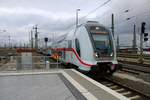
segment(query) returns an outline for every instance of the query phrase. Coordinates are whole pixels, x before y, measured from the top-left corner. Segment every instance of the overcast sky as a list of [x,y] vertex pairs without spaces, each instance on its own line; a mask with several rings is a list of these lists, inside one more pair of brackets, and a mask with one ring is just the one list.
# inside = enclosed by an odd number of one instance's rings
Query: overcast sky
[[[50,33],[58,33],[54,35],[56,36],[66,33],[69,26],[75,23],[75,13],[76,9],[80,8],[81,10],[79,13],[79,17],[81,18],[85,16],[90,12],[93,11],[93,12],[89,14],[86,18],[79,20],[81,24],[83,21],[90,20],[96,20],[108,27],[110,27],[111,23],[111,14],[114,13],[115,17],[115,31],[116,35],[119,35],[121,41],[123,44],[125,40],[121,37],[125,37],[129,38],[130,42],[132,42],[132,38],[133,26],[134,22],[137,26],[137,32],[140,27],[141,21],[145,21],[147,25],[147,31],[149,31],[150,29],[150,0],[0,0],[0,39],[1,39],[3,43],[8,42],[8,38],[9,34],[11,36],[11,40],[12,42],[27,41],[29,37],[29,33],[34,25],[38,24],[39,32],[40,32],[39,36],[42,38],[46,36],[50,37],[53,35]],[[106,1],[110,1],[108,3],[98,9],[94,11],[93,10],[99,6],[103,5]],[[127,21],[126,18],[131,18],[131,19]],[[7,30],[4,33],[3,30]],[[129,10],[126,12],[124,11]]]

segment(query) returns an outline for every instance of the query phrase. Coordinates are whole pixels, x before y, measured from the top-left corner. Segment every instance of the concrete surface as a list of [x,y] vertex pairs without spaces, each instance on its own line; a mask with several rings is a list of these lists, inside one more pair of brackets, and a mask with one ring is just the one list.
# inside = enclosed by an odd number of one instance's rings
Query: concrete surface
[[98,99],[96,100],[129,100],[129,99],[122,95],[103,85],[86,76],[74,70],[70,71],[72,70],[66,70],[64,71],[68,74],[81,85],[89,92],[94,96]]
[[130,100],[124,96],[105,86],[82,74],[73,69],[69,69],[67,70],[47,70],[39,71],[37,70],[27,71],[1,72],[0,75],[0,100],[88,100]]
[[57,74],[50,74],[46,75],[30,75],[12,76],[1,76],[0,79],[0,100],[76,100],[76,99],[73,95],[69,90],[58,76]]

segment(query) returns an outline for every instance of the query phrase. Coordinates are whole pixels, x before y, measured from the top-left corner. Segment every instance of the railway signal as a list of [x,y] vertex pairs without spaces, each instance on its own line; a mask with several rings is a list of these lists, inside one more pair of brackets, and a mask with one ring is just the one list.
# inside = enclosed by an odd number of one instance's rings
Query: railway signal
[[148,33],[144,33],[144,41],[148,41]]
[[47,47],[48,37],[46,37],[44,38],[45,44],[45,49],[47,49]]
[[145,33],[145,29],[147,29],[145,27],[146,23],[144,22],[142,22],[141,27],[141,34],[145,35],[144,36],[144,40],[145,42],[148,41],[148,33]]
[[[139,61],[141,63],[143,63],[143,42],[147,41],[148,41],[148,33],[145,33],[145,28],[146,30],[145,26],[146,24],[147,23],[143,22],[141,24],[141,29],[140,42],[140,54],[139,58],[140,56]],[[143,40],[144,38],[144,41]]]
[[48,38],[46,36],[44,39],[45,42],[48,42]]
[[141,29],[141,33],[145,33],[145,27],[146,23],[144,22],[142,22]]

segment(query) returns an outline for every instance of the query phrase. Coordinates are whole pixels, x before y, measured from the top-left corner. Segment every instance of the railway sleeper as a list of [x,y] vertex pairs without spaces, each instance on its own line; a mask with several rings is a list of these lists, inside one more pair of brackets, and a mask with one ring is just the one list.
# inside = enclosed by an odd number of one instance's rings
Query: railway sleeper
[[119,92],[125,91],[125,89],[123,88],[117,88],[119,89],[114,89],[114,91]]
[[136,95],[128,98],[131,100],[142,98],[138,95]]

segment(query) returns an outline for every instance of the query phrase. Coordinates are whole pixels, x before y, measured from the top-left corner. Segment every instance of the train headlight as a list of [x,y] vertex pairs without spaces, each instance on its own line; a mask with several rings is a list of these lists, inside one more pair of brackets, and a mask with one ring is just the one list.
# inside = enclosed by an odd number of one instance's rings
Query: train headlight
[[96,52],[95,51],[94,55],[97,59],[99,56],[100,55]]
[[112,57],[113,56],[113,52],[109,55]]

